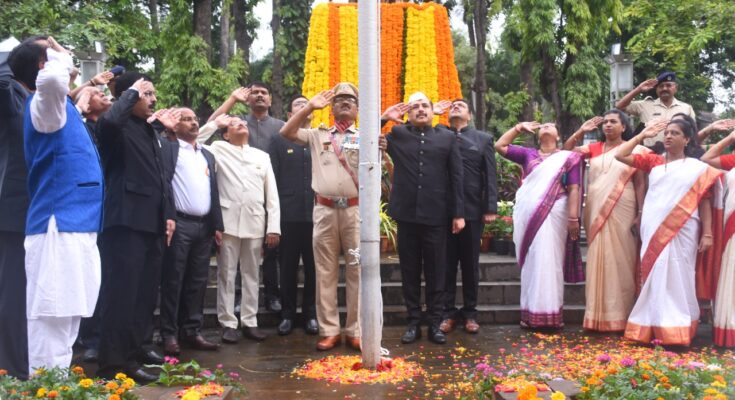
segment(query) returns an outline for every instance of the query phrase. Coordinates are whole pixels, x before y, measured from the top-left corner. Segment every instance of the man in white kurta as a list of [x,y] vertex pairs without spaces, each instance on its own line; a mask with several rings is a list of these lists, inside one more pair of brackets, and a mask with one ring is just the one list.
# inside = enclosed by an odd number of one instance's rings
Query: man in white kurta
[[[100,228],[103,196],[103,177],[95,146],[78,112],[68,97],[70,73],[73,68],[71,55],[50,37],[49,49],[40,49],[39,62],[46,62],[34,78],[19,70],[17,75],[25,79],[22,83],[34,92],[27,106],[24,127],[24,151],[29,173],[28,182],[30,200],[25,237],[27,288],[26,297],[28,326],[29,374],[38,368],[69,367],[72,357],[72,347],[77,335],[81,318],[92,316],[96,304],[101,278],[99,253],[96,244],[96,236]],[[10,61],[11,68],[37,68],[38,63],[22,66]],[[35,48],[22,48],[25,44],[19,45],[18,54]]]
[[240,264],[242,298],[240,323],[245,337],[255,340],[264,340],[266,335],[257,328],[257,319],[259,284],[258,268],[261,261],[261,251],[265,235],[266,245],[271,248],[277,246],[280,235],[280,213],[277,187],[269,155],[265,152],[249,146],[247,123],[239,118],[223,115],[202,127],[196,141],[203,145],[217,129],[226,128],[224,141],[216,141],[206,148],[215,155],[220,200],[225,228],[218,257],[218,284],[217,307],[218,319],[223,328],[223,341],[231,343],[238,341],[237,329],[238,321],[234,314],[235,298],[235,281],[238,260]]

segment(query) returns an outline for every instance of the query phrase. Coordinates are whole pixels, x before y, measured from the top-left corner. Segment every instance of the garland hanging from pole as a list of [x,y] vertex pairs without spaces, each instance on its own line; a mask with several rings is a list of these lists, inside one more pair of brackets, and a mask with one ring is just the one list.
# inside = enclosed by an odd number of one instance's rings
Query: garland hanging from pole
[[[434,102],[441,100],[451,100],[462,97],[459,79],[454,60],[454,52],[446,7],[433,3],[418,4],[408,3],[381,4],[381,109],[406,100],[413,92],[422,91]],[[321,3],[315,7],[311,17],[308,44],[305,59],[302,93],[309,98],[324,90],[329,89],[341,81],[348,81],[358,85],[357,13],[356,4]],[[313,126],[334,124],[331,111],[329,107],[314,112]],[[448,124],[447,114],[434,118],[434,123]],[[390,129],[390,123],[383,128],[384,133]]]

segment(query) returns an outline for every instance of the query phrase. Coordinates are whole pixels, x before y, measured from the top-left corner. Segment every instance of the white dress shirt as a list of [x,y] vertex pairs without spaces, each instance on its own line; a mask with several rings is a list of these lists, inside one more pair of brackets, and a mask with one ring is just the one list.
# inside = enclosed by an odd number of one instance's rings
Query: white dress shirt
[[213,121],[201,127],[197,141],[215,155],[218,186],[225,230],[226,234],[245,239],[261,238],[266,233],[280,234],[280,207],[275,177],[268,154],[249,145],[235,146],[226,141],[217,141],[209,146],[203,145],[217,129]]
[[207,162],[198,144],[196,148],[190,144],[178,138],[179,151],[172,183],[176,210],[183,213],[195,216],[204,216],[209,213],[211,205],[211,189],[209,177],[210,173]]
[[70,73],[73,68],[72,57],[67,53],[60,53],[50,48],[46,50],[47,58],[44,68],[39,71],[36,81],[36,91],[30,104],[31,122],[37,131],[43,133],[53,133],[62,128],[66,123],[66,98],[69,92]]

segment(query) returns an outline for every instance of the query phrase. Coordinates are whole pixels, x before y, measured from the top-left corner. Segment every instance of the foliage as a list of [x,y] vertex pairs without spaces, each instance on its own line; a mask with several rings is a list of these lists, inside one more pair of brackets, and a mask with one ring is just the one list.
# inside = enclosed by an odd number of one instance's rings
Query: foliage
[[103,380],[94,380],[87,377],[81,367],[66,368],[39,369],[26,381],[22,381],[7,375],[6,370],[0,370],[0,399],[15,400],[31,398],[49,398],[75,400],[83,399],[94,400],[110,399],[115,400],[126,400],[139,398],[129,391],[136,386],[134,380],[121,373],[117,374],[115,379],[107,381]]
[[496,153],[496,174],[498,193],[498,199],[504,201],[515,201],[515,194],[521,182],[521,169],[520,165],[508,160]]
[[655,399],[682,399],[686,398],[709,399],[732,398],[735,394],[735,371],[729,368],[723,368],[717,359],[708,364],[696,362],[681,364],[673,362],[659,346],[655,357],[649,361],[640,361],[630,360],[623,364],[613,363],[598,369],[591,375],[580,380],[583,392],[579,399],[602,399],[621,398],[634,400]]
[[380,235],[387,237],[388,241],[392,244],[393,248],[397,250],[397,225],[395,221],[388,215],[387,210],[387,203],[381,201],[380,204],[379,216],[380,220]]
[[274,47],[278,52],[283,73],[283,80],[280,91],[285,109],[276,112],[285,116],[289,106],[288,102],[293,97],[300,94],[303,80],[305,51],[307,46],[309,23],[311,12],[311,0],[300,0],[296,1],[280,1],[278,9],[280,20],[280,26]]
[[183,386],[204,385],[210,383],[215,383],[224,386],[231,386],[238,393],[244,394],[246,392],[244,387],[239,380],[240,375],[236,372],[225,373],[220,364],[213,370],[202,368],[194,359],[188,362],[182,363],[177,359],[173,357],[166,357],[163,365],[146,365],[147,368],[160,368],[159,379],[154,383],[166,386]]

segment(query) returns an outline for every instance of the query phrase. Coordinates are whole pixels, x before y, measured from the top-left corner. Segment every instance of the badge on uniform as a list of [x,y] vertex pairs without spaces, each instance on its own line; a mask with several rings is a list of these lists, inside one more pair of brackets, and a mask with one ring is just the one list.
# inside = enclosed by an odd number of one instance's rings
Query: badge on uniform
[[291,154],[295,151],[294,150],[290,148],[288,149],[287,150],[287,154]]
[[348,149],[356,150],[359,149],[359,136],[354,134],[350,134],[345,136],[342,146],[343,148]]

